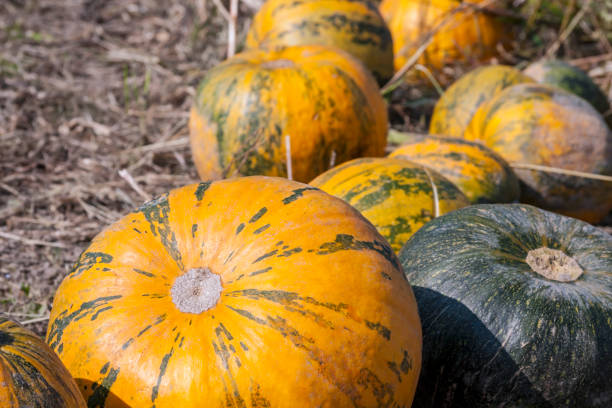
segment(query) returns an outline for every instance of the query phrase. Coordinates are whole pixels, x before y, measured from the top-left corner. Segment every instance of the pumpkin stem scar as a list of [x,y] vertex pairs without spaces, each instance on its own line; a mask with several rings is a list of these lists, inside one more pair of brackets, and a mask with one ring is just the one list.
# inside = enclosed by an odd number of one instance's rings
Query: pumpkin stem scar
[[261,67],[265,69],[272,69],[291,68],[295,66],[294,62],[288,59],[277,59],[275,60],[267,61],[261,64]]
[[575,259],[569,256],[562,251],[545,247],[540,247],[529,251],[525,260],[534,272],[550,280],[562,282],[571,282],[577,280],[584,272]]
[[222,287],[220,276],[211,272],[209,268],[193,268],[186,273],[176,278],[171,289],[171,294],[172,300],[175,305],[181,312],[188,313],[199,314],[214,307],[220,298]]

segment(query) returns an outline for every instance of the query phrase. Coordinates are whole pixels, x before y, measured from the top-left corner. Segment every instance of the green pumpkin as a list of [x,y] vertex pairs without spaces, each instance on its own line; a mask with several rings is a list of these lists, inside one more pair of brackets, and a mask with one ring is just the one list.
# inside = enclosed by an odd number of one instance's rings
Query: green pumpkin
[[532,63],[522,72],[538,82],[559,87],[580,97],[586,100],[603,115],[606,115],[610,109],[610,105],[607,96],[591,78],[589,75],[580,69],[560,60],[545,60]]
[[399,253],[406,277],[413,286],[423,327],[423,364],[413,407],[612,407],[612,236],[582,221],[521,204],[483,204],[460,209],[430,221],[411,237]]

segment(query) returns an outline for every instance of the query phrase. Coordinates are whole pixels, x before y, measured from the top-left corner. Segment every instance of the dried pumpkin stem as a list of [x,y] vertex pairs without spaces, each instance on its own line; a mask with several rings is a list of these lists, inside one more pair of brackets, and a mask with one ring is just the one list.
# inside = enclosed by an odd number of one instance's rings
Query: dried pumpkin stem
[[574,258],[570,257],[562,251],[545,247],[540,247],[529,251],[525,260],[534,272],[550,280],[561,282],[571,282],[577,280],[583,274],[583,270]]

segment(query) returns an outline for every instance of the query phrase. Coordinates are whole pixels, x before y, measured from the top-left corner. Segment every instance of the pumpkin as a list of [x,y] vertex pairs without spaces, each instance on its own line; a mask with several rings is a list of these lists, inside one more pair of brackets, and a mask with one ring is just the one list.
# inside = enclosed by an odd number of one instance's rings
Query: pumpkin
[[472,203],[500,203],[518,201],[520,193],[518,178],[505,160],[488,148],[478,143],[466,141],[462,139],[445,138],[428,135],[413,135],[411,140],[393,151],[388,157],[409,160],[434,170],[445,177],[459,188]]
[[393,251],[367,220],[345,203],[310,186],[285,179],[254,176],[191,185],[174,190],[150,202],[107,228],[93,240],[58,288],[51,311],[47,341],[70,370],[88,400],[105,407],[133,406],[182,407],[220,406],[295,407],[410,406],[420,367],[421,335],[415,300]]
[[522,204],[482,204],[461,209],[433,220],[422,228],[408,241],[399,254],[405,273],[413,286],[423,327],[423,364],[413,407],[612,407],[612,236],[581,221]]
[[[541,84],[520,84],[508,88],[480,107],[474,115],[464,135],[465,139],[480,142],[494,150],[512,164],[531,164],[612,176],[612,133],[601,116],[588,102],[562,89]],[[609,182],[562,174],[551,173],[538,170],[514,168],[521,182],[521,201],[593,223],[599,222],[612,209],[612,189]]]
[[72,408],[85,407],[85,402],[78,388],[70,374],[53,351],[39,338],[33,332],[18,324],[0,316],[0,406],[7,408],[42,407]]
[[561,60],[542,60],[531,64],[525,68],[524,73],[539,82],[559,87],[577,95],[591,103],[602,115],[607,114],[610,109],[610,104],[606,95],[585,72]]
[[385,104],[373,78],[359,62],[346,53],[323,46],[296,46],[277,51],[250,50],[225,61],[208,72],[199,87],[189,120],[191,149],[200,178],[205,180],[222,178],[235,175],[287,176],[286,136],[289,136],[293,178],[298,181],[308,181],[329,168],[331,160],[340,163],[361,155],[384,156],[387,130],[387,114]]
[[501,65],[490,65],[477,68],[464,75],[455,82],[446,90],[435,104],[429,128],[430,133],[444,135],[451,137],[462,138],[466,128],[474,114],[480,105],[510,86],[534,81],[513,67]]
[[[379,7],[382,15],[388,25],[393,37],[394,59],[396,70],[400,70],[425,41],[430,32],[441,25],[440,29],[435,33],[432,41],[417,62],[431,70],[440,80],[441,69],[448,64],[467,63],[471,61],[485,61],[496,55],[496,46],[505,39],[507,29],[496,17],[474,7],[468,7],[470,2],[457,0],[383,0]],[[477,6],[478,0],[473,0],[472,4]]]
[[423,225],[438,215],[469,205],[469,201],[457,187],[434,170],[429,170],[421,165],[405,160],[390,158],[361,158],[339,165],[315,178],[310,184],[349,203],[366,217],[388,241],[394,250],[398,251],[410,236]]
[[337,47],[351,54],[362,62],[372,73],[381,86],[393,76],[393,44],[390,31],[375,5],[368,0],[305,0],[293,2],[285,0],[267,0],[255,16],[247,36],[246,45],[251,48],[270,48],[277,49],[288,46],[317,44]]

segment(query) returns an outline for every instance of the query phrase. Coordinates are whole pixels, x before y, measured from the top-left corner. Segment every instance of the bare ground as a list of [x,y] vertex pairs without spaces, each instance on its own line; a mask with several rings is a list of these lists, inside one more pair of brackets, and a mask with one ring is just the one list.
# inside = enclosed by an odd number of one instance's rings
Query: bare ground
[[[175,187],[197,181],[187,142],[187,116],[197,83],[205,71],[223,59],[226,51],[226,25],[212,1],[196,0],[157,1],[153,0],[5,0],[0,3],[0,313],[27,324],[40,334],[44,333],[54,291],[87,244],[100,230],[149,198]],[[593,42],[586,25],[561,45],[560,51],[591,73],[604,89],[612,90],[611,46],[603,40]],[[405,88],[391,97],[390,112],[395,128],[422,131],[436,96]],[[515,49],[507,51],[506,63],[515,63],[530,56],[540,55],[555,42],[561,29],[538,30],[540,37],[516,44]],[[238,45],[244,37],[251,14],[245,6],[240,11]]]

